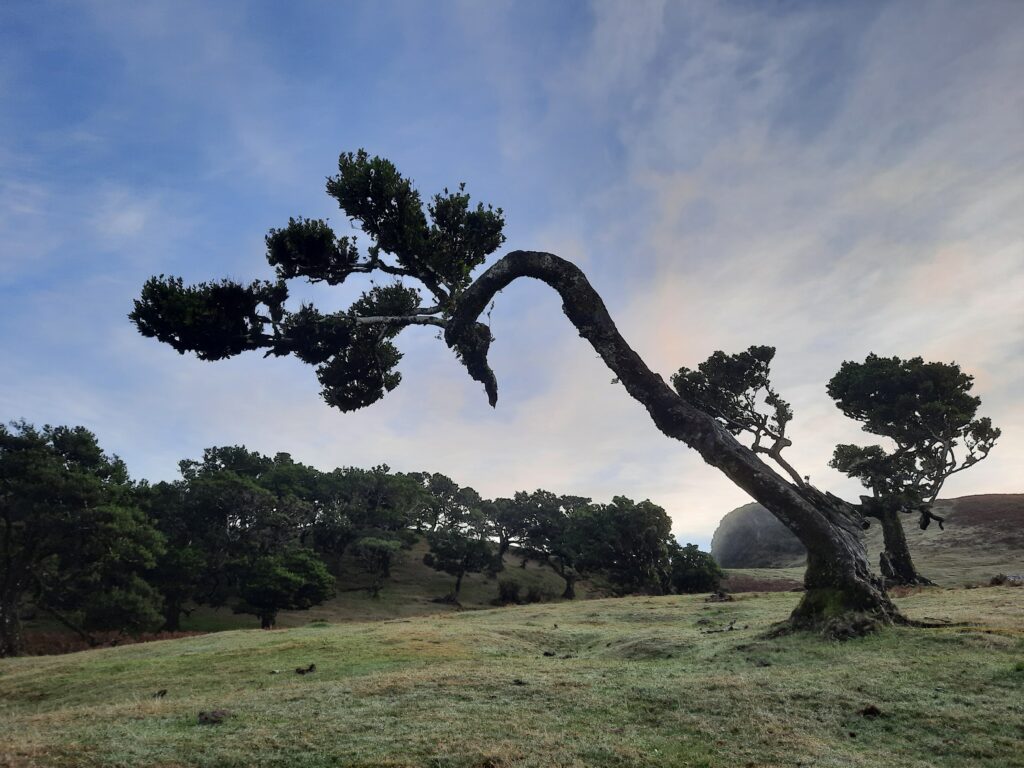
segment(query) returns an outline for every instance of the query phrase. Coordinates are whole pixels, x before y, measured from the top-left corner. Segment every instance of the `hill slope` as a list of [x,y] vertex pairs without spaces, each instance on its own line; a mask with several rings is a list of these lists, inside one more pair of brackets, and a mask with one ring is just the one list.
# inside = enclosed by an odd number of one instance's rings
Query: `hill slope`
[[[318,620],[332,622],[377,620],[457,612],[460,606],[434,601],[449,594],[454,584],[454,577],[426,566],[422,558],[430,548],[422,539],[409,550],[400,553],[389,578],[375,598],[366,590],[370,579],[350,555],[341,561],[336,597],[307,611],[282,611],[278,617],[279,627],[299,627]],[[520,584],[523,598],[532,587],[546,601],[557,600],[564,588],[564,581],[548,567],[531,560],[523,568],[521,559],[514,550],[504,557],[505,569],[495,577],[482,573],[466,574],[459,603],[466,608],[488,608],[498,593],[498,581],[511,580]],[[24,623],[28,654],[58,653],[85,649],[87,643],[45,615],[40,613]],[[229,607],[213,608],[201,606],[183,618],[181,629],[185,633],[254,628],[259,621],[252,615],[233,613]],[[577,583],[577,595],[581,598],[602,594],[600,588],[586,579]],[[127,640],[111,633],[120,643]]]
[[[774,766],[943,768],[1023,766],[1020,703],[1024,697],[1024,618],[1019,609],[1024,590],[1007,587],[966,591],[930,590],[900,601],[908,614],[968,621],[971,625],[933,630],[897,629],[840,645],[805,636],[764,639],[763,631],[790,611],[796,595],[746,595],[731,603],[705,604],[699,597],[632,598],[490,610],[371,623],[325,624],[272,632],[246,630],[59,656],[0,660],[0,766],[423,766],[455,768],[689,766]],[[221,725],[198,724],[199,711],[230,710]],[[316,672],[298,676],[293,670],[313,663]]]
[[[933,524],[926,532],[919,529],[914,516],[906,516],[904,524],[912,556],[922,573],[942,585],[983,582],[1000,572],[1024,573],[1024,494],[990,494],[970,496],[936,502],[936,513],[946,517],[945,531]],[[731,512],[723,518],[712,540],[712,552],[723,565],[732,568],[791,568],[801,566],[805,558],[802,547],[792,534],[758,504],[748,504]],[[881,528],[875,523],[866,532],[866,542],[872,563],[877,563],[882,544]]]

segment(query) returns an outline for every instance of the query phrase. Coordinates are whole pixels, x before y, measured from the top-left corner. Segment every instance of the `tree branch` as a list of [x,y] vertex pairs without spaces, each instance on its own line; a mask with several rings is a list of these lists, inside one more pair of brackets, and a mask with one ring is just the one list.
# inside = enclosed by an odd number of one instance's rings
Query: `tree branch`
[[503,257],[466,288],[455,307],[445,332],[446,342],[460,357],[472,377],[484,384],[492,407],[497,402],[497,382],[486,360],[491,333],[476,320],[497,293],[522,276],[540,280],[558,292],[563,301],[563,311],[581,335],[591,344],[633,398],[646,408],[657,427],[666,435],[687,444],[760,503],[777,515],[810,549],[834,536],[833,524],[856,536],[863,524],[855,507],[837,500],[833,503],[813,503],[722,427],[715,418],[678,396],[658,374],[653,373],[621,336],[601,299],[579,267],[550,253],[515,251]]
[[360,325],[374,325],[378,324],[388,326],[429,325],[433,325],[443,328],[447,327],[445,321],[440,318],[431,316],[415,315],[399,315],[397,316],[377,316],[359,317],[355,318],[356,323]]

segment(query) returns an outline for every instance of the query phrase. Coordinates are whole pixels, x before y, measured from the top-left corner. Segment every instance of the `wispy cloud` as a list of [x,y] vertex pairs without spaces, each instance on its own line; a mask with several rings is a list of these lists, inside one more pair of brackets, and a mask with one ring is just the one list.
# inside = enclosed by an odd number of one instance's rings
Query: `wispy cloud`
[[[543,3],[417,5],[361,3],[303,8],[285,18],[272,6],[141,3],[49,7],[7,12],[18,35],[0,56],[0,89],[16,97],[0,122],[0,352],[9,363],[0,384],[0,406],[8,417],[87,424],[141,476],[169,477],[176,461],[214,443],[243,443],[265,452],[284,450],[320,466],[377,464],[443,471],[491,496],[537,486],[607,498],[616,493],[652,498],[670,509],[680,533],[706,543],[719,517],[746,497],[688,449],[662,436],[560,314],[557,298],[540,284],[516,285],[502,293],[492,316],[501,401],[494,412],[445,347],[421,328],[404,335],[403,385],[380,405],[344,416],[320,402],[313,371],[295,361],[250,357],[207,365],[137,336],[124,318],[143,278],[154,272],[181,272],[189,279],[267,276],[260,259],[263,232],[298,213],[345,220],[321,193],[338,151],[362,146],[392,156],[427,192],[465,179],[473,192],[506,208],[511,246],[553,250],[583,265],[637,351],[665,376],[718,350],[775,343],[777,384],[795,406],[793,462],[822,486],[855,495],[858,489],[825,467],[833,444],[866,437],[827,400],[823,386],[841,362],[873,352],[955,360],[975,375],[985,410],[1005,432],[990,460],[950,484],[948,492],[1022,491],[1015,470],[1024,460],[1020,385],[1024,377],[1024,66],[1023,7],[1015,3],[706,4],[653,2],[557,6]],[[302,292],[341,307],[354,288],[336,297],[321,289]]]

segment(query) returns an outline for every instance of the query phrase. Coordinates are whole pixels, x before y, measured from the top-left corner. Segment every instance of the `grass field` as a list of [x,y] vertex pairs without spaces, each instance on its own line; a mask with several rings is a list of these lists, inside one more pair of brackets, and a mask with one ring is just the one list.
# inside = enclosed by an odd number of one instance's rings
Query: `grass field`
[[[929,589],[899,600],[910,616],[968,622],[967,626],[893,630],[838,645],[807,636],[763,639],[763,631],[785,616],[799,596],[787,593],[740,595],[735,602],[710,604],[695,596],[615,599],[463,612],[387,621],[311,625],[275,631],[245,630],[66,655],[0,660],[0,766],[413,766],[478,768],[504,766],[845,766],[1010,768],[1024,764],[1024,588]],[[221,725],[199,725],[197,714],[219,708],[232,712]],[[315,673],[298,676],[293,669],[314,663]]]

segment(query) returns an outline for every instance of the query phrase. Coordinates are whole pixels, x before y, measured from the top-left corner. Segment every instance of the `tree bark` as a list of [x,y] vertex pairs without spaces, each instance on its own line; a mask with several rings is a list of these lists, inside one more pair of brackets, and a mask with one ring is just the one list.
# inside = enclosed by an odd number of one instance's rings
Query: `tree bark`
[[453,598],[457,602],[461,592],[461,588],[464,575],[464,570],[458,573],[453,594]]
[[180,629],[180,618],[182,610],[181,602],[177,600],[165,600],[164,613],[164,623],[163,627],[164,631],[175,632]]
[[24,649],[22,630],[18,609],[17,599],[5,595],[0,601],[0,658],[19,655]]
[[862,537],[863,519],[853,506],[808,487],[798,488],[779,475],[710,416],[682,398],[654,373],[622,338],[601,299],[580,269],[568,261],[548,253],[517,251],[505,256],[482,274],[459,298],[445,332],[446,343],[454,349],[472,377],[483,384],[493,407],[497,399],[497,382],[486,360],[491,338],[489,329],[476,321],[498,292],[521,276],[542,280],[561,295],[564,314],[613,371],[630,395],[644,406],[660,432],[685,443],[776,516],[804,544],[809,553],[805,595],[791,617],[792,627],[818,630],[831,637],[868,632],[873,626],[903,620],[886,594],[882,582],[871,574]]
[[891,505],[883,505],[878,514],[883,534],[884,549],[880,555],[880,572],[888,585],[915,586],[933,586],[933,582],[918,573],[911,557],[899,511]]
[[561,597],[568,600],[574,600],[576,597],[575,585],[576,577],[574,573],[566,572],[561,575],[565,581],[565,588]]

